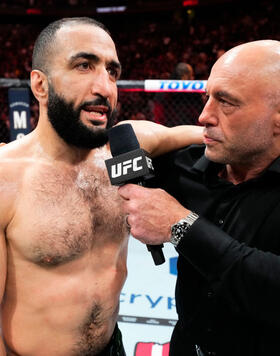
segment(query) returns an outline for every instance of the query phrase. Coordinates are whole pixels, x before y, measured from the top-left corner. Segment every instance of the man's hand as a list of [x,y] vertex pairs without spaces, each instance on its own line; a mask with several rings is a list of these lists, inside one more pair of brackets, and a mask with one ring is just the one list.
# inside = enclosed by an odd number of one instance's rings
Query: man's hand
[[177,200],[163,190],[159,189],[144,188],[144,187],[132,184],[128,184],[119,188],[119,193],[123,199],[123,212],[127,215],[126,219],[131,228],[131,234],[137,239],[146,244],[157,245],[170,241],[171,233],[171,226],[188,215],[190,211],[182,206]]

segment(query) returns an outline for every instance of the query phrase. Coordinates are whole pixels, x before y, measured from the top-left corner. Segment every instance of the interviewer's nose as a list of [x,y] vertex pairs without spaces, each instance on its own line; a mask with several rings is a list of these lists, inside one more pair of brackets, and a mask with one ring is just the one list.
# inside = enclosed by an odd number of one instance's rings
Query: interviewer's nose
[[217,107],[216,106],[214,102],[209,98],[204,107],[198,119],[198,121],[201,125],[205,126],[210,125],[217,125],[218,121]]

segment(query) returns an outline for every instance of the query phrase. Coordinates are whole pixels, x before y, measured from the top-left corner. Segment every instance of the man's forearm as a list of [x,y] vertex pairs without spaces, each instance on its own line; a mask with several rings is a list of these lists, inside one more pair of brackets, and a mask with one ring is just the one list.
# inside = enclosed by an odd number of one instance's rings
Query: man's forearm
[[121,122],[118,124],[123,124],[127,123],[131,124],[135,132],[141,147],[151,154],[152,158],[174,150],[193,144],[200,144],[203,142],[203,138],[202,133],[203,129],[201,126],[187,125],[183,125],[177,126],[170,128],[153,122],[142,120],[130,120]]

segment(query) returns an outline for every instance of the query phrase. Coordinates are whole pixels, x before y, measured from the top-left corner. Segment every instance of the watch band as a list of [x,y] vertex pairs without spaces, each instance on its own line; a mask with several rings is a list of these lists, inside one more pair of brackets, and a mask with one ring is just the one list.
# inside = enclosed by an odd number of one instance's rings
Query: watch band
[[190,212],[187,216],[179,221],[171,227],[171,237],[170,241],[176,248],[182,238],[192,225],[198,218],[199,217],[196,213],[192,212]]

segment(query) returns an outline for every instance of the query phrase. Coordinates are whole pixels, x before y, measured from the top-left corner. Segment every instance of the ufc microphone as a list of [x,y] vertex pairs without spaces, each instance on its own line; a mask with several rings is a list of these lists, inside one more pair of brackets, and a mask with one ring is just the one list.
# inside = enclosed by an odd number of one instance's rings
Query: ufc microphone
[[[154,169],[152,163],[152,161],[147,152],[140,148],[139,142],[131,125],[129,124],[120,124],[122,125],[115,126],[108,131],[109,142],[111,151],[113,158],[104,161],[105,162],[110,180],[112,185],[118,185],[118,186],[130,183],[146,186],[148,180],[154,177]],[[151,252],[155,265],[159,265],[165,262],[165,258],[163,252],[162,253],[163,244],[159,245],[147,245],[148,250]]]

